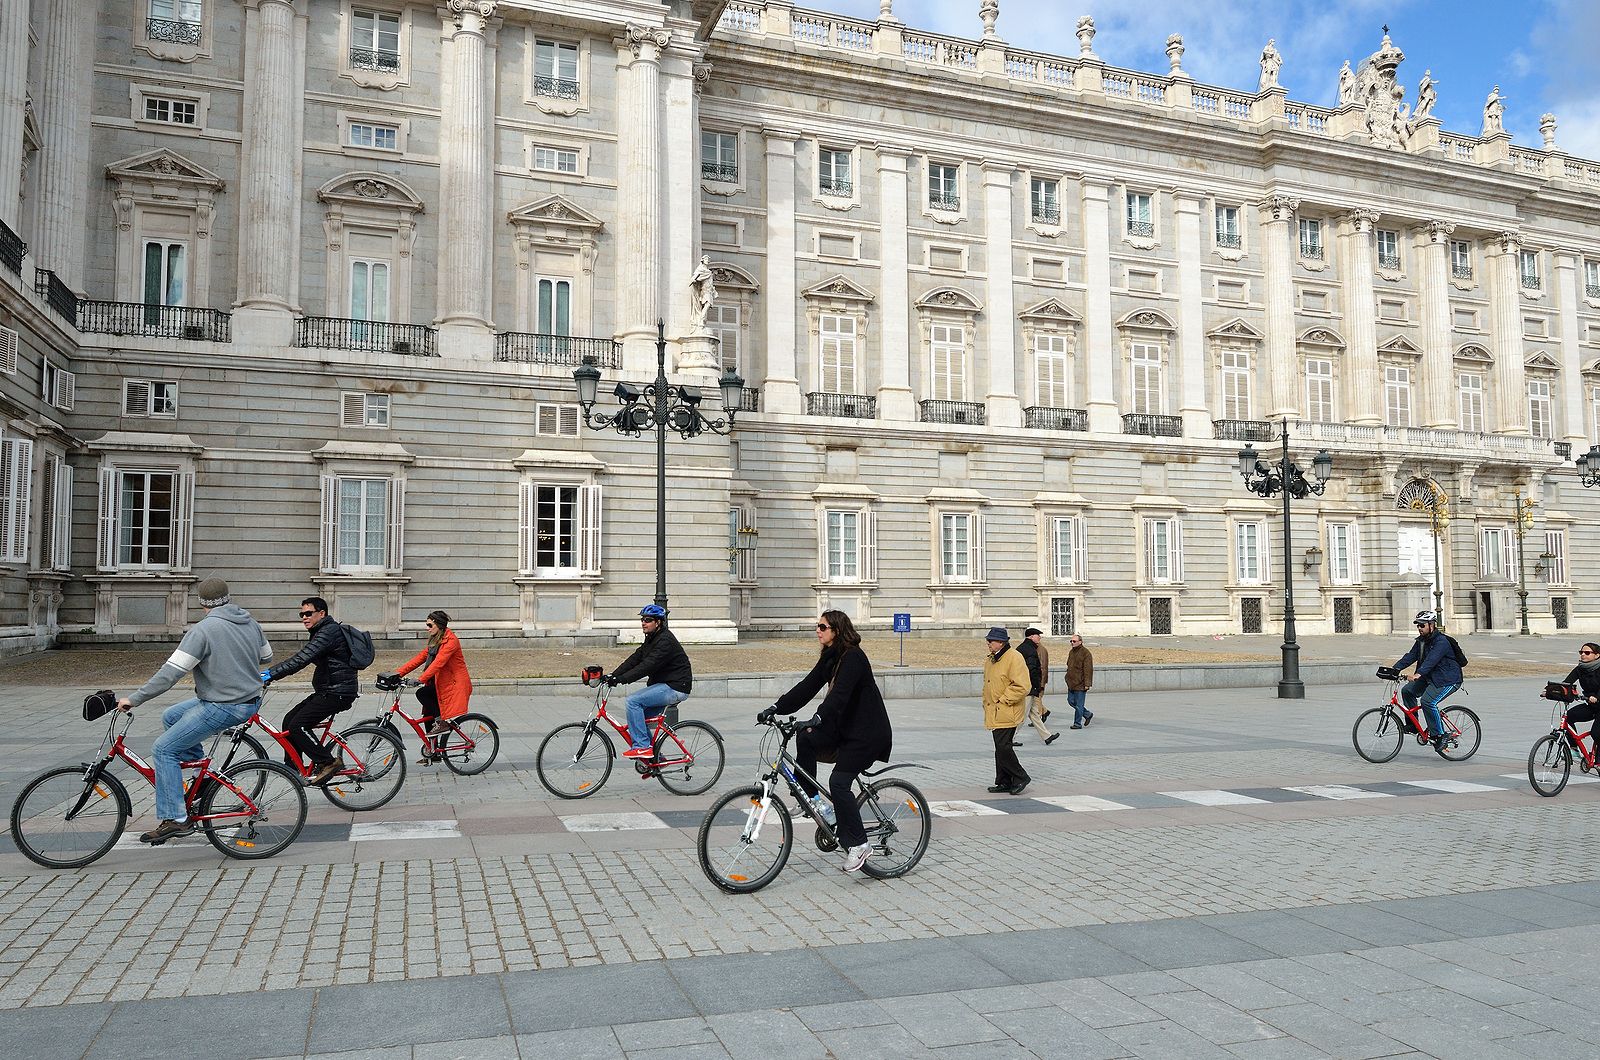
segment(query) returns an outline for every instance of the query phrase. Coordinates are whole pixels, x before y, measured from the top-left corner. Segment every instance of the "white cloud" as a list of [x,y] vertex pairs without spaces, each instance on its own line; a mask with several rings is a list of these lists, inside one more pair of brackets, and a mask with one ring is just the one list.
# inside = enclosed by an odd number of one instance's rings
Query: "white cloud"
[[[1594,84],[1594,46],[1600,35],[1600,8],[1590,0],[1551,0],[1530,34],[1536,69],[1542,71],[1545,84],[1543,104],[1558,120],[1557,142],[1566,152],[1590,159],[1600,159],[1600,95]],[[1526,124],[1535,125],[1538,116],[1525,115]],[[1537,145],[1539,139],[1536,133],[1530,140]]]

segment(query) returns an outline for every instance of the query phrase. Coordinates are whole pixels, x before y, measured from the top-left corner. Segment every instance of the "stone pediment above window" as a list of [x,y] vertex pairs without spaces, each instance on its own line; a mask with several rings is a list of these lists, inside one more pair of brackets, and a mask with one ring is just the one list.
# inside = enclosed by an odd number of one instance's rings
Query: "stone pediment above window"
[[802,298],[851,303],[870,303],[874,301],[874,296],[841,274],[832,277],[802,291]]
[[969,293],[957,287],[940,287],[928,292],[915,302],[915,308],[974,316],[982,311],[982,305]]
[[1329,350],[1341,350],[1345,348],[1346,343],[1342,336],[1331,328],[1323,327],[1313,327],[1301,333],[1297,340],[1298,344],[1305,346],[1322,347]]
[[575,233],[581,232],[593,236],[605,226],[601,220],[561,195],[554,195],[527,204],[511,211],[507,216],[508,221],[515,227],[537,227],[547,231],[560,230]]
[[1157,310],[1149,308],[1141,308],[1128,313],[1117,322],[1117,327],[1123,329],[1137,329],[1149,331],[1176,332],[1176,325],[1168,316]]
[[1259,342],[1264,340],[1262,333],[1242,318],[1233,318],[1208,331],[1207,336],[1214,339],[1224,339],[1248,342]]
[[424,204],[418,195],[400,179],[380,173],[358,171],[344,174],[325,183],[317,192],[318,200],[330,205],[339,204],[364,208],[373,208],[410,215],[424,211]]
[[141,453],[165,453],[198,455],[204,452],[204,447],[187,434],[142,432],[109,431],[97,438],[84,442],[77,451],[92,453],[130,452]]
[[169,191],[175,188],[186,189],[185,197],[192,199],[203,194],[207,201],[225,186],[219,175],[169,149],[158,148],[109,164],[106,168],[107,177],[120,186],[131,182],[149,186],[166,185]]
[[817,501],[838,500],[851,500],[870,503],[880,500],[880,495],[869,487],[858,483],[834,482],[822,482],[815,487],[811,494],[812,498]]
[[1423,353],[1422,349],[1402,335],[1396,335],[1378,347],[1378,354],[1383,355],[1413,357],[1420,358]]
[[1525,368],[1543,371],[1559,371],[1560,365],[1545,352],[1536,352],[1525,359]]
[[400,444],[338,440],[328,442],[309,454],[313,460],[323,465],[327,472],[332,473],[342,469],[374,467],[386,467],[394,470],[414,463],[417,458]]
[[1048,298],[1021,311],[1018,315],[1019,319],[1043,326],[1063,329],[1081,324],[1081,317],[1067,305],[1055,298]]
[[1491,354],[1483,345],[1471,343],[1462,346],[1456,350],[1453,356],[1456,361],[1461,363],[1487,366],[1493,364],[1493,358]]
[[713,261],[710,265],[715,286],[719,289],[724,289],[754,292],[759,291],[759,282],[743,269],[730,263]]

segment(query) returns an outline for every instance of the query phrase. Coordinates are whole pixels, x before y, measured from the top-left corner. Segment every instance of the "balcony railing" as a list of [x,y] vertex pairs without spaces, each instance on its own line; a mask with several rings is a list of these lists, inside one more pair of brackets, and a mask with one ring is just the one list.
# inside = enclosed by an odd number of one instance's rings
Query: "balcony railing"
[[387,353],[427,357],[437,357],[435,329],[428,326],[328,317],[306,317],[297,321],[293,346],[307,348],[324,348]]
[[955,193],[943,193],[935,191],[931,191],[928,198],[929,208],[936,210],[955,212],[960,210],[960,195]]
[[843,418],[871,419],[876,417],[876,398],[872,396],[853,394],[822,392],[806,393],[806,410],[808,415]]
[[1600,299],[1600,283],[1586,283],[1585,288],[1585,293],[1586,297]]
[[1127,231],[1130,236],[1143,237],[1154,237],[1154,225],[1152,221],[1134,220],[1129,220],[1127,224]]
[[703,179],[723,183],[736,183],[738,179],[738,166],[734,163],[715,163],[702,161],[701,166],[701,175]]
[[1452,265],[1452,276],[1459,279],[1470,280],[1473,278],[1473,268],[1471,262],[1454,262]]
[[35,293],[46,300],[47,304],[71,324],[77,325],[78,297],[60,279],[53,271],[35,267]]
[[741,393],[739,411],[746,412],[760,412],[760,387],[743,387]]
[[984,425],[986,410],[984,403],[933,399],[927,399],[919,403],[921,421],[933,423]]
[[349,52],[349,61],[351,68],[356,69],[385,72],[397,72],[400,67],[400,56],[396,51],[356,47],[350,47]]
[[1304,259],[1319,261],[1323,259],[1323,246],[1319,243],[1311,242],[1302,240],[1300,244],[1300,257]]
[[534,93],[540,97],[567,100],[576,100],[580,98],[580,83],[576,80],[547,76],[534,76]]
[[1122,415],[1122,426],[1124,434],[1158,437],[1182,437],[1182,422],[1180,417],[1168,415],[1132,413]]
[[1086,410],[1079,409],[1036,406],[1024,408],[1024,426],[1030,428],[1060,431],[1088,431],[1088,422]]
[[1504,454],[1535,457],[1553,455],[1553,441],[1525,435],[1497,434],[1469,431],[1397,426],[1366,426],[1301,420],[1295,427],[1295,440],[1347,443],[1370,449],[1385,445],[1394,445],[1412,452],[1447,450],[1465,450],[1483,454]]
[[1533,290],[1540,290],[1542,287],[1541,277],[1537,274],[1524,273],[1521,277],[1521,285],[1524,289]]
[[621,368],[621,344],[608,338],[508,332],[496,336],[495,361],[566,366],[576,366],[582,364],[585,358],[592,358],[595,365],[602,368]]
[[201,308],[84,299],[78,302],[78,329],[84,333],[145,336],[200,341],[231,342],[231,316],[228,312]]
[[1253,442],[1257,441],[1270,442],[1276,439],[1271,423],[1264,421],[1228,419],[1213,420],[1214,435],[1217,439]]
[[1377,263],[1379,268],[1393,270],[1398,270],[1400,267],[1400,258],[1398,252],[1389,252],[1379,251],[1377,254]]
[[1553,443],[1556,456],[1563,461],[1570,459],[1572,450],[1572,443],[1567,441],[1557,441]]
[[1049,225],[1058,225],[1060,221],[1060,212],[1059,205],[1054,203],[1033,203],[1031,211],[1033,223]]
[[823,178],[819,180],[819,192],[824,196],[847,198],[853,196],[853,184],[851,180],[837,178],[833,179]]
[[199,45],[202,40],[202,25],[198,23],[155,18],[148,18],[146,24],[147,40],[188,45]]
[[1216,235],[1216,244],[1219,248],[1232,249],[1242,249],[1242,236],[1237,232],[1218,232]]
[[23,259],[27,250],[27,245],[4,221],[0,219],[0,261],[20,277]]

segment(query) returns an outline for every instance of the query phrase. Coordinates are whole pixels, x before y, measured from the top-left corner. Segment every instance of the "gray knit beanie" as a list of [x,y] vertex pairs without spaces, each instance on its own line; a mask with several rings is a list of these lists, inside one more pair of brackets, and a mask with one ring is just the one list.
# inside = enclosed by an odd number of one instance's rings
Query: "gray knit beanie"
[[197,591],[201,607],[213,608],[230,602],[230,594],[228,585],[222,578],[212,577],[200,582]]

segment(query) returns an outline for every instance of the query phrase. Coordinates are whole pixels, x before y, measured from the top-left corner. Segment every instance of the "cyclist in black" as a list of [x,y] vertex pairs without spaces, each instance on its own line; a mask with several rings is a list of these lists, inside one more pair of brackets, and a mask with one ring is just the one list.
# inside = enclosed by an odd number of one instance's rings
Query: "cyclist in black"
[[1415,663],[1415,678],[1401,688],[1402,699],[1407,707],[1414,709],[1421,703],[1430,729],[1430,737],[1437,742],[1447,739],[1438,704],[1461,686],[1463,676],[1449,639],[1438,630],[1436,614],[1430,609],[1418,613],[1414,621],[1419,634],[1411,649],[1394,664],[1394,670],[1404,670],[1407,665]]
[[1578,686],[1582,693],[1582,699],[1570,704],[1566,712],[1568,722],[1576,729],[1577,725],[1585,721],[1592,722],[1590,734],[1593,753],[1600,753],[1594,742],[1600,737],[1600,701],[1600,644],[1586,642],[1579,648],[1579,662],[1566,678],[1566,683]]
[[295,705],[284,718],[283,725],[292,744],[315,768],[307,780],[308,784],[320,784],[344,770],[343,760],[334,756],[311,734],[310,729],[351,706],[359,694],[358,672],[353,666],[343,627],[328,614],[326,601],[318,596],[301,601],[299,616],[309,635],[308,643],[287,660],[262,673],[263,682],[277,681],[313,664],[312,694]]

